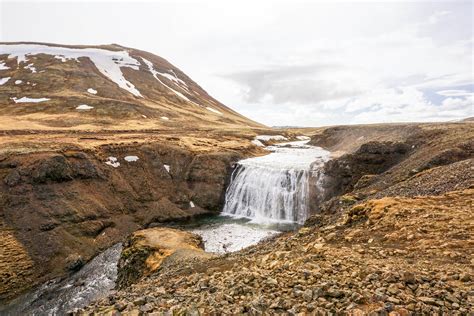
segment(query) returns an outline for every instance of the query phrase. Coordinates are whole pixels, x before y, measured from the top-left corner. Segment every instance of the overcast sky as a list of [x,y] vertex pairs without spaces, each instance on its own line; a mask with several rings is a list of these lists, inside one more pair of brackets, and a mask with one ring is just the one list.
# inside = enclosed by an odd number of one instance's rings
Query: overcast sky
[[186,73],[217,99],[248,117],[268,125],[315,126],[352,123],[453,120],[473,115],[474,91],[473,56],[473,1],[365,1],[340,2],[300,1],[218,1],[86,2],[0,1],[0,41],[35,41],[70,44],[100,44],[115,43],[152,52],[165,58]]

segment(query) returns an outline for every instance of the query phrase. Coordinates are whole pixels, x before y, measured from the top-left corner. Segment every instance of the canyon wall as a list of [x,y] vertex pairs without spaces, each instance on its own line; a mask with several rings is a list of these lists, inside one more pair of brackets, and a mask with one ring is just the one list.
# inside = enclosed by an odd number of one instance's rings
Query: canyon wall
[[185,148],[152,141],[146,144],[102,145],[96,148],[80,150],[76,147],[59,151],[46,151],[23,154],[3,154],[0,158],[0,233],[8,237],[0,239],[0,301],[11,299],[36,284],[77,270],[86,262],[103,250],[118,242],[135,230],[165,221],[188,218],[196,215],[220,211],[223,203],[225,186],[234,162],[244,157],[236,151],[219,149],[203,152],[194,152]]

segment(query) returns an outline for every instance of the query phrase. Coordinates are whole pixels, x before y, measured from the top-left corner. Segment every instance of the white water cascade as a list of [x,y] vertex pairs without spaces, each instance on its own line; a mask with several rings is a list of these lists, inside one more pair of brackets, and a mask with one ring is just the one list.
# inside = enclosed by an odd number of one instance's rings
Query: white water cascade
[[329,159],[329,152],[317,147],[307,145],[307,141],[297,141],[266,147],[271,153],[265,156],[247,159],[239,161],[232,175],[231,181],[226,193],[223,215],[249,218],[256,222],[291,222],[302,223],[308,218],[309,186],[309,177],[311,172],[320,167]]

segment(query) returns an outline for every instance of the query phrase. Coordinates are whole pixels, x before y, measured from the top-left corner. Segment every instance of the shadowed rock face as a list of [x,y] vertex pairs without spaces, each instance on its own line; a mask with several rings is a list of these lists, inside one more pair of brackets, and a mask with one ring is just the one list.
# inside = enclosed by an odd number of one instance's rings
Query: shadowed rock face
[[373,141],[362,145],[356,152],[350,154],[346,154],[336,159],[328,161],[322,170],[321,185],[323,189],[323,201],[333,196],[342,194],[351,191],[361,178],[365,175],[372,175],[379,174],[387,170],[391,167],[398,163],[409,154],[411,147],[409,144],[396,142],[377,142]]
[[[436,124],[420,124],[392,125],[342,126],[327,128],[313,137],[311,143],[336,151],[335,157],[324,166],[319,185],[323,186],[323,195],[318,201],[330,201],[320,206],[323,212],[336,212],[341,210],[341,206],[354,204],[359,200],[369,197],[381,197],[402,194],[409,197],[420,195],[438,194],[462,188],[469,188],[469,176],[472,172],[469,160],[474,158],[473,139],[474,129],[471,123],[456,123]],[[351,196],[340,196],[349,192]]]
[[[9,239],[0,239],[0,258],[4,258],[5,271],[13,271],[0,282],[0,300],[8,299],[39,282],[74,271],[101,251],[120,241],[131,232],[154,223],[195,216],[202,213],[219,211],[223,203],[226,182],[234,162],[243,157],[233,152],[222,151],[197,154],[182,148],[156,143],[143,145],[106,145],[94,150],[54,152],[42,152],[23,155],[4,156],[0,162],[0,208],[2,221],[1,230],[8,233]],[[18,260],[7,260],[12,249],[17,244]],[[120,165],[116,167],[105,163],[110,161],[110,157],[116,158]],[[128,161],[123,158],[131,155],[139,157],[137,161]],[[170,166],[168,172],[164,165]]]

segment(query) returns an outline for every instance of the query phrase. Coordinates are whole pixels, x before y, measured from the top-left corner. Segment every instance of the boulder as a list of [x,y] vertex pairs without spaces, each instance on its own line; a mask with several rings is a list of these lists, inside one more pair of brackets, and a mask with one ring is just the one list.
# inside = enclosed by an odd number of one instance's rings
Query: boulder
[[192,233],[176,229],[157,227],[137,231],[130,235],[124,243],[123,248],[118,264],[117,288],[122,289],[155,272],[167,266],[182,264],[189,260],[198,259],[206,259],[213,256],[203,250],[203,242],[201,237]]

